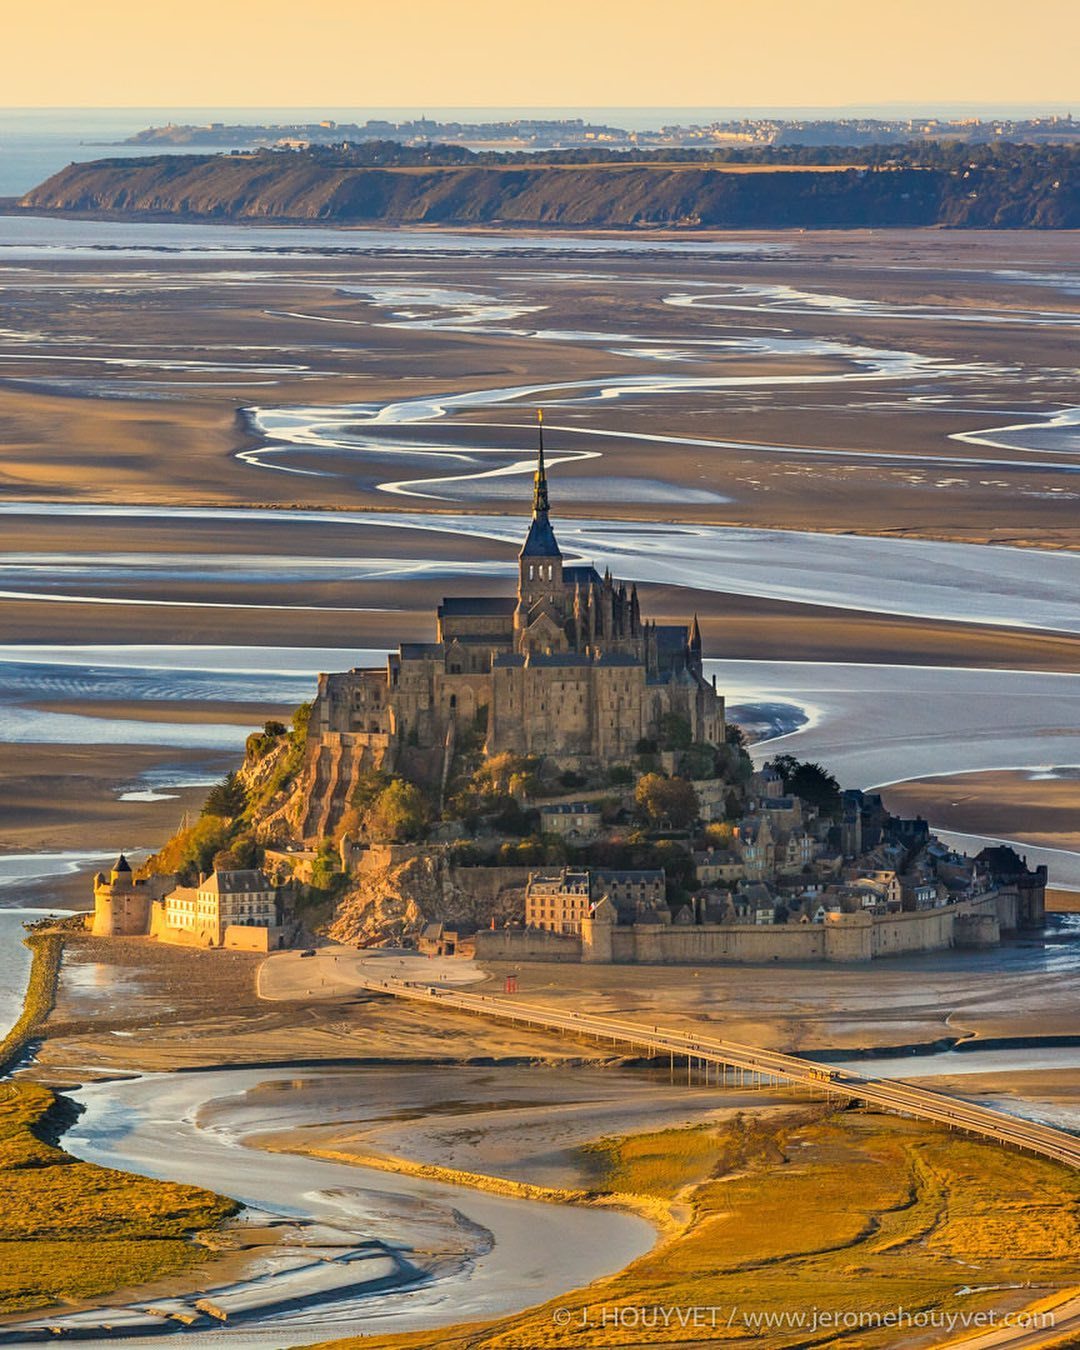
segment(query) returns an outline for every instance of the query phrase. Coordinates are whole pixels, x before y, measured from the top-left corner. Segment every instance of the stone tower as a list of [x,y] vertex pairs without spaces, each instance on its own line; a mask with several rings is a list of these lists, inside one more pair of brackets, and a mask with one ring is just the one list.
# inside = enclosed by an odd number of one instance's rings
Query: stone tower
[[148,887],[134,880],[130,865],[124,855],[120,854],[107,877],[99,871],[94,878],[94,899],[95,905],[92,931],[95,936],[141,936],[149,932],[150,906],[150,893]]
[[613,932],[618,920],[617,911],[609,897],[605,895],[592,907],[588,915],[581,920],[581,962],[586,963],[597,963],[610,964],[613,960]]

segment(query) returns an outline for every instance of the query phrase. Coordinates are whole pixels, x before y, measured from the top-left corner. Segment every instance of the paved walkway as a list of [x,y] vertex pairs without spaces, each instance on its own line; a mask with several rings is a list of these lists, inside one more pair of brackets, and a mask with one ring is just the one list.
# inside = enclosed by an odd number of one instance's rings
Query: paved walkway
[[275,953],[262,963],[258,972],[257,989],[259,997],[273,1001],[308,999],[332,999],[354,994],[370,986],[370,982],[391,978],[419,983],[434,982],[447,987],[486,979],[485,973],[472,962],[456,958],[420,956],[411,951],[392,949],[359,950],[352,947],[332,944],[314,949],[315,956],[304,957],[297,951]]

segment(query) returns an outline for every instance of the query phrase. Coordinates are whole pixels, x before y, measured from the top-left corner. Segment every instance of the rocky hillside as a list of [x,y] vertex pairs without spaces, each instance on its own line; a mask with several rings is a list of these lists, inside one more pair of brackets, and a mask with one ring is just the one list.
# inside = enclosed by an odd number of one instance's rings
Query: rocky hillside
[[1049,154],[959,169],[951,167],[785,168],[715,164],[588,163],[579,165],[437,165],[422,167],[370,167],[322,153],[257,152],[232,155],[165,155],[139,159],[119,158],[70,165],[21,199],[23,209],[115,216],[256,222],[317,222],[361,225],[410,223],[598,228],[669,226],[728,228],[830,228],[946,225],[975,228],[1074,228],[1080,225],[1080,207],[1072,158]]
[[498,925],[510,920],[521,921],[524,913],[524,876],[511,877],[494,892],[478,887],[469,869],[454,869],[445,853],[433,851],[398,862],[388,861],[385,866],[369,868],[352,878],[338,901],[333,920],[325,931],[336,942],[364,945],[380,942],[396,943],[419,933],[427,923],[441,922],[452,928],[463,926],[468,930],[487,925],[493,917]]

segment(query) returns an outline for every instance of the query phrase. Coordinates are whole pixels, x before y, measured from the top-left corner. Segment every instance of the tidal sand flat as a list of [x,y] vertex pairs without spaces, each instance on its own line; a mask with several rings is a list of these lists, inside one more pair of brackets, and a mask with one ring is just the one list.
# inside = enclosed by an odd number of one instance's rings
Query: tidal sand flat
[[[1077,314],[1067,241],[1050,235],[830,234],[679,238],[135,225],[0,218],[0,412],[8,429],[0,461],[0,505],[4,506],[0,622],[10,643],[166,645],[328,646],[379,649],[427,637],[431,606],[464,569],[497,592],[508,583],[520,529],[498,512],[527,498],[536,404],[548,410],[552,489],[570,543],[647,586],[653,613],[702,611],[710,655],[1075,669],[1072,559],[1024,563],[1022,550],[956,555],[891,551],[907,536],[1063,550],[1075,546],[1076,422],[1065,345]],[[160,724],[148,716],[149,692],[96,705],[94,717],[42,689],[19,701],[10,723],[19,743],[127,747],[148,773],[184,754],[235,747],[270,708],[304,695],[267,684],[231,724],[223,711],[207,733],[159,704]],[[110,838],[126,835],[131,811],[118,813]],[[142,790],[114,778],[109,796]]]
[[762,1099],[757,1094],[671,1087],[666,1074],[621,1072],[582,1067],[569,1071],[532,1066],[366,1069],[362,1071],[320,1071],[284,1080],[264,1080],[238,1098],[213,1103],[199,1114],[202,1125],[220,1132],[245,1134],[257,1148],[371,1162],[394,1171],[399,1159],[416,1166],[555,1189],[588,1191],[596,1181],[596,1159],[584,1146],[602,1137],[705,1124],[725,1119],[738,1110],[762,1110]]
[[[792,527],[812,515],[844,528],[963,537],[1063,539],[1070,526],[1069,384],[1061,347],[1076,300],[1062,283],[1064,241],[1047,236],[994,237],[933,242],[920,235],[781,236],[732,243],[595,239],[593,267],[574,262],[575,239],[530,236],[536,248],[501,257],[480,234],[460,250],[437,234],[352,235],[362,252],[340,256],[331,232],[300,231],[311,250],[299,257],[259,252],[265,241],[245,228],[74,225],[85,252],[75,256],[43,247],[30,257],[10,234],[28,222],[0,220],[0,259],[12,316],[0,361],[1,398],[18,432],[4,465],[11,491],[101,499],[289,502],[383,504],[405,491],[437,504],[441,490],[472,504],[528,473],[528,410],[547,403],[562,442],[552,476],[615,514],[632,514],[650,501],[689,518]],[[152,261],[126,254],[116,232],[135,245],[143,229],[173,243]],[[229,268],[204,248],[223,232],[237,250]],[[1014,429],[995,442],[994,424]],[[270,232],[285,246],[293,231]]]
[[[124,847],[151,846],[235,759],[250,731],[268,717],[283,718],[312,691],[317,670],[381,663],[390,640],[426,636],[427,609],[458,576],[478,568],[494,591],[505,583],[518,522],[494,517],[201,508],[119,507],[9,503],[3,514],[33,547],[17,555],[24,590],[8,592],[7,608],[22,632],[53,641],[9,644],[2,652],[7,739],[32,746],[39,773],[25,760],[9,777],[11,846],[49,847],[70,823]],[[953,654],[1007,667],[1016,656],[1068,669],[1072,662],[1073,555],[912,540],[877,542],[864,538],[686,525],[578,521],[567,525],[568,546],[641,580],[644,592],[677,613],[702,605],[710,645],[777,643],[777,624],[802,635],[814,663],[711,662],[735,719],[754,727],[761,705],[795,709],[795,722],[771,725],[770,734],[794,728],[851,783],[869,785],[959,765],[975,768],[1029,764],[1036,738],[1050,736],[1063,763],[1075,758],[1070,677],[1013,670],[941,669]],[[865,641],[877,657],[917,646],[937,667],[822,664],[832,632],[852,651]],[[40,547],[53,516],[57,528],[82,520],[101,523],[95,555],[56,554]],[[184,557],[184,533],[216,528],[224,539],[239,531],[245,551]],[[151,520],[167,553],[101,553],[106,537],[121,544],[129,523],[141,534]],[[340,642],[344,621],[356,647],[269,646],[284,622],[293,644],[310,636]],[[197,642],[177,643],[177,616],[198,616]],[[108,613],[114,643],[95,642],[99,613]],[[902,754],[893,720],[898,698],[905,709]],[[82,812],[80,784],[95,783],[92,812]],[[447,557],[454,546],[481,554],[475,562]],[[180,809],[169,807],[169,784],[183,790]],[[284,560],[273,544],[286,536],[294,553]],[[339,537],[356,557],[331,556]],[[885,724],[881,694],[895,695]],[[399,605],[385,605],[390,579]],[[245,625],[252,641],[234,645]]]
[[888,790],[889,801],[905,812],[915,807],[956,832],[968,832],[976,823],[984,833],[995,834],[1011,832],[1037,846],[1080,851],[1080,767],[1057,767],[1049,764],[1025,769],[949,774],[906,782]]

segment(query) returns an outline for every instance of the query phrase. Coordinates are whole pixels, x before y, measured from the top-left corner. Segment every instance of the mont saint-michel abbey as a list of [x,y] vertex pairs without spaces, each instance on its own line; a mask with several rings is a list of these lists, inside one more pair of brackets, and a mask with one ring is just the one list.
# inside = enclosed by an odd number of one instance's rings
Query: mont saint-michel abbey
[[542,439],[535,473],[532,519],[520,555],[516,597],[447,597],[438,608],[436,641],[402,644],[383,669],[321,675],[309,731],[320,747],[313,770],[318,786],[344,798],[349,780],[364,767],[397,765],[406,751],[419,749],[433,779],[438,780],[461,728],[479,725],[485,733],[485,752],[546,756],[564,767],[613,764],[633,758],[642,740],[658,738],[665,714],[676,714],[688,722],[693,739],[719,745],[725,736],[723,700],[703,674],[700,631],[696,619],[670,627],[643,619],[636,589],[586,565],[565,565],[551,519]]

